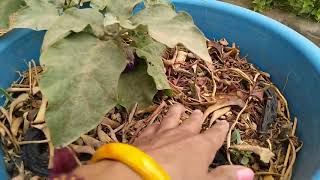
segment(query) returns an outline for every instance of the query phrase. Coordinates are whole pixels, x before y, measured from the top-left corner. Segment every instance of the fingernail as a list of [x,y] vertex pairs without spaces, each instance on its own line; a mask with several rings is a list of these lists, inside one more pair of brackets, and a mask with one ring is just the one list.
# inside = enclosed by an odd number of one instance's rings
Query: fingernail
[[198,109],[197,109],[193,111],[193,113],[200,114],[201,113],[202,115],[202,111]]
[[253,180],[254,178],[254,173],[251,169],[247,168],[242,168],[244,169],[239,169],[237,172],[237,180]]

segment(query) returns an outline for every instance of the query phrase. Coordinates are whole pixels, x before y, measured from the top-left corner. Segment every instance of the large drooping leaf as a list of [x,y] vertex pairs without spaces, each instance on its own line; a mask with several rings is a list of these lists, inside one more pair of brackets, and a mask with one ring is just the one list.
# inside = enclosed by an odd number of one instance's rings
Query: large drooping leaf
[[141,2],[143,1],[141,0],[91,0],[91,4],[95,7],[102,9],[106,8],[108,12],[113,14],[121,19],[125,19],[129,18],[132,14],[132,11],[135,6]]
[[159,4],[157,5],[150,6],[142,10],[131,18],[132,22],[139,24],[147,25],[149,32],[150,36],[156,40],[172,48],[180,43],[206,61],[210,63],[212,62],[211,57],[209,56],[206,44],[206,39],[202,32],[194,24],[191,16],[184,12],[177,13],[171,8],[166,5]]
[[157,91],[157,90],[154,83],[152,78],[147,74],[147,67],[144,61],[139,61],[138,65],[132,70],[126,73],[123,73],[120,78],[118,88],[119,100],[119,104],[126,108],[127,110],[131,110],[137,102],[139,109],[147,107],[152,104],[152,100]]
[[118,103],[117,96],[118,80],[127,63],[126,57],[122,49],[117,46],[114,41],[101,41],[87,33],[80,33],[71,35],[55,44],[42,53],[40,60],[42,64],[47,68],[41,78],[40,85],[42,91],[49,101],[48,109],[46,113],[46,120],[55,146],[63,146],[68,144],[75,140],[82,134],[96,127],[99,123],[104,114],[113,108]]
[[4,32],[8,30],[10,25],[10,16],[24,5],[25,5],[24,1],[22,0],[0,0],[0,34],[2,30]]
[[136,30],[132,32],[130,37],[133,41],[132,46],[136,48],[136,54],[141,58],[145,59],[147,63],[148,67],[148,74],[153,78],[155,83],[158,90],[170,89],[167,78],[166,74],[165,74],[163,62],[161,57],[166,47],[162,44],[155,41],[146,33],[142,26],[139,26]]
[[47,0],[25,0],[27,5],[16,12],[14,16],[14,21],[13,28],[28,28],[36,30],[46,30],[56,21],[59,16],[59,11],[55,5],[51,3]]
[[62,16],[59,17],[56,21],[48,30],[44,38],[43,44],[42,46],[42,50],[44,50],[58,41],[69,35],[72,32],[79,32],[83,31],[87,26],[93,34],[98,37],[100,37],[104,35],[103,23],[103,15],[96,9],[89,8],[85,9],[80,9],[73,7],[74,8],[67,9]]

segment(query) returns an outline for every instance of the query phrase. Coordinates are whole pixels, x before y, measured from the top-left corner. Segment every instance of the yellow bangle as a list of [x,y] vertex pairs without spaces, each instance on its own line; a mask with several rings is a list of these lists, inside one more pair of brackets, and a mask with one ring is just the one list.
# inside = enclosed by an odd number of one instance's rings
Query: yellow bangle
[[151,157],[142,151],[135,147],[127,144],[119,143],[111,143],[102,146],[98,149],[90,161],[94,163],[104,159],[117,160],[125,164],[137,173],[145,180],[171,180],[167,172]]

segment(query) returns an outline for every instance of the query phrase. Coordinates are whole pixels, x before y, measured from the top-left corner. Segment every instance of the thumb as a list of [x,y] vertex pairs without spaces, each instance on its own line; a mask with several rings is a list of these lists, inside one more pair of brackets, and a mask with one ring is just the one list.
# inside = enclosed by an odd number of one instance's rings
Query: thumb
[[223,165],[225,166],[220,166],[214,169],[210,172],[209,173],[209,178],[207,179],[222,180],[253,180],[254,178],[254,172],[250,169],[242,166],[230,165]]

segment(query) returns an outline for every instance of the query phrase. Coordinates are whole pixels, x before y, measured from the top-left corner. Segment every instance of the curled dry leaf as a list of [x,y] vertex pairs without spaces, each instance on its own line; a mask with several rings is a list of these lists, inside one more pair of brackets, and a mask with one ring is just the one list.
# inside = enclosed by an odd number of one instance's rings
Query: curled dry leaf
[[236,145],[230,146],[231,149],[235,149],[241,151],[250,151],[260,156],[260,160],[265,163],[269,163],[272,157],[273,158],[275,156],[273,152],[271,152],[268,148],[264,148],[259,146],[247,145],[244,144],[240,145]]
[[108,134],[103,131],[101,125],[99,125],[97,129],[97,134],[100,141],[104,143],[108,143],[112,142],[112,140]]
[[205,119],[213,112],[224,107],[229,106],[237,106],[241,107],[241,108],[245,106],[245,102],[243,100],[236,96],[230,95],[221,95],[216,97],[216,103],[213,105],[207,108],[207,109],[204,113],[204,114],[203,118]]
[[[0,111],[5,117],[9,121],[10,117],[9,117],[9,112],[7,110],[1,106],[0,106]],[[10,123],[10,122],[9,122]]]
[[120,124],[118,121],[115,121],[107,117],[104,117],[103,121],[100,123],[105,126],[109,125],[113,128],[116,128],[121,125]]
[[16,137],[18,133],[20,125],[23,123],[23,117],[19,117],[17,118],[14,116],[13,115],[12,124],[10,128],[12,133],[12,135]]
[[36,118],[36,119],[32,122],[36,124],[45,122],[45,114],[48,101],[48,99],[44,96],[43,95],[42,100],[39,111],[38,112]]
[[95,150],[90,146],[81,146],[73,144],[70,144],[69,147],[70,147],[77,153],[84,153],[93,155],[95,152]]
[[23,115],[23,120],[24,118],[23,123],[23,134],[25,134],[27,130],[30,126],[30,123],[27,118],[29,113],[30,112],[25,112]]
[[110,136],[114,142],[119,142],[116,136],[115,132],[110,125],[107,125],[107,129],[108,128],[110,132]]
[[29,100],[29,95],[27,93],[23,93],[10,104],[9,117],[10,118],[8,120],[11,126],[12,122],[12,116],[14,115],[12,115],[14,110],[18,104],[19,106],[19,104],[24,102],[28,100]]
[[213,112],[212,115],[211,119],[210,120],[209,127],[213,126],[212,125],[217,119],[231,110],[231,107],[226,107],[219,109]]
[[6,133],[5,129],[1,127],[0,128],[0,135],[1,137],[5,137]]
[[81,135],[81,139],[83,140],[85,144],[95,149],[99,147],[104,144],[104,143],[90,136],[86,135]]

